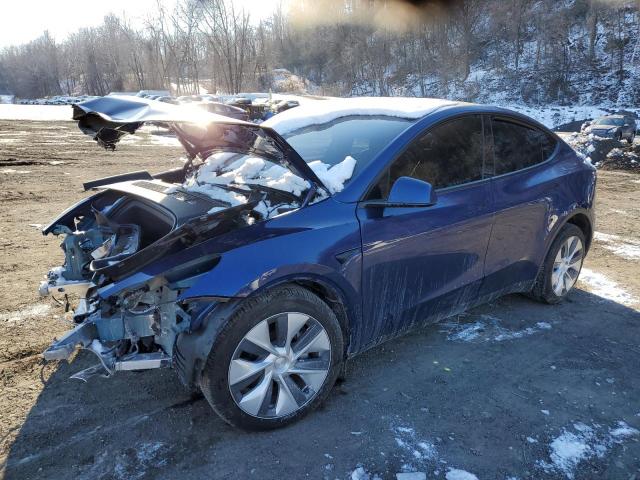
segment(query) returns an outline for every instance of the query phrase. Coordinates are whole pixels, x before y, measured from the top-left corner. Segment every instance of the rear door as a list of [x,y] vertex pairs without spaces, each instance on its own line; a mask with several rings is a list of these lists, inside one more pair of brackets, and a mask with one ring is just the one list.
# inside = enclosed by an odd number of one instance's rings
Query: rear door
[[485,265],[486,278],[481,289],[481,297],[527,290],[537,275],[538,268],[545,254],[544,248],[549,222],[549,214],[555,191],[559,185],[558,175],[552,172],[549,165],[557,149],[557,141],[551,134],[514,118],[500,116],[487,116],[493,140],[494,176],[491,181],[494,201],[495,217]]
[[483,274],[483,265],[490,234],[492,220],[490,183],[486,178],[484,155],[485,145],[481,115],[467,115],[433,127],[419,137],[393,162],[370,192],[365,200],[386,200],[395,180],[404,175],[429,182],[436,188],[438,199],[435,205],[418,208],[372,208],[361,202],[356,213],[360,222],[363,247],[363,318],[367,324],[363,330],[365,338],[358,339],[359,344],[365,346],[397,334],[417,324],[452,314],[466,307],[476,299]]

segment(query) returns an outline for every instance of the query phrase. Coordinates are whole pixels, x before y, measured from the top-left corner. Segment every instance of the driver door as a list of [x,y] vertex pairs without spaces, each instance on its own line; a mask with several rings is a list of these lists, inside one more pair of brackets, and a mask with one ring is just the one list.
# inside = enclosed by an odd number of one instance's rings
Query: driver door
[[363,267],[362,280],[364,329],[359,344],[366,348],[419,324],[445,317],[465,309],[476,300],[483,276],[484,264],[492,223],[492,207],[491,190],[484,167],[485,141],[481,115],[466,115],[433,127],[414,141],[391,165],[365,200],[386,200],[395,180],[404,175],[431,183],[437,193],[437,203],[424,207],[382,207],[374,202],[361,202],[357,209],[363,245]]

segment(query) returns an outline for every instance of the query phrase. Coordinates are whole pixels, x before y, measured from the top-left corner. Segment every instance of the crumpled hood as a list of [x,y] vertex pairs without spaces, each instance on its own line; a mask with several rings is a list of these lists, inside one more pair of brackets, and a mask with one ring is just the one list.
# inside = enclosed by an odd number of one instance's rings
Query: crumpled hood
[[204,159],[215,151],[232,151],[264,157],[290,170],[295,174],[323,189],[328,190],[308,165],[280,134],[271,128],[212,113],[187,105],[175,105],[133,96],[107,96],[73,105],[73,119],[77,121],[80,129],[105,148],[115,150],[116,145],[124,135],[134,133],[145,123],[162,124],[174,132],[191,158],[198,156]]

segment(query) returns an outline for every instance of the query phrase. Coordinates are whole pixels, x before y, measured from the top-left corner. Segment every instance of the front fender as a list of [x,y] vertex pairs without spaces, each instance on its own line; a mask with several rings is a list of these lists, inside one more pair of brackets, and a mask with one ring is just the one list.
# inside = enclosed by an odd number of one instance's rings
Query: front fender
[[266,286],[294,277],[312,277],[325,278],[346,292],[355,294],[360,288],[360,271],[361,249],[359,229],[353,205],[340,204],[329,199],[289,215],[274,219],[261,226],[255,226],[260,231],[252,234],[254,241],[242,243],[234,240],[226,240],[225,245],[233,247],[221,253],[219,263],[195,282],[190,288],[182,293],[181,299],[201,297],[246,297]]
[[289,250],[284,248],[266,255],[259,246],[249,247],[225,253],[213,269],[200,277],[192,286],[181,294],[179,300],[185,300],[208,297],[244,298],[279,284],[297,281],[306,281],[328,286],[342,296],[347,310],[357,311],[359,278],[361,255],[360,249],[356,248],[330,259],[330,265],[304,260],[304,251]]

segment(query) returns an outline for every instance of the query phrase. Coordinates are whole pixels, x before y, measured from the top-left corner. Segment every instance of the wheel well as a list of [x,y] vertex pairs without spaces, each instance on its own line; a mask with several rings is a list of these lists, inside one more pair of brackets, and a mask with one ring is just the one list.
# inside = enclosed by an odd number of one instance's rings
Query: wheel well
[[333,289],[321,283],[310,280],[297,280],[290,282],[290,283],[300,286],[312,292],[325,302],[329,306],[336,316],[340,324],[344,339],[345,355],[348,350],[349,338],[349,321],[345,306],[341,299],[339,294]]
[[566,223],[570,223],[575,225],[582,230],[586,240],[586,249],[589,250],[591,242],[592,234],[592,228],[591,223],[589,219],[586,215],[581,213],[577,213],[577,214],[569,218]]

